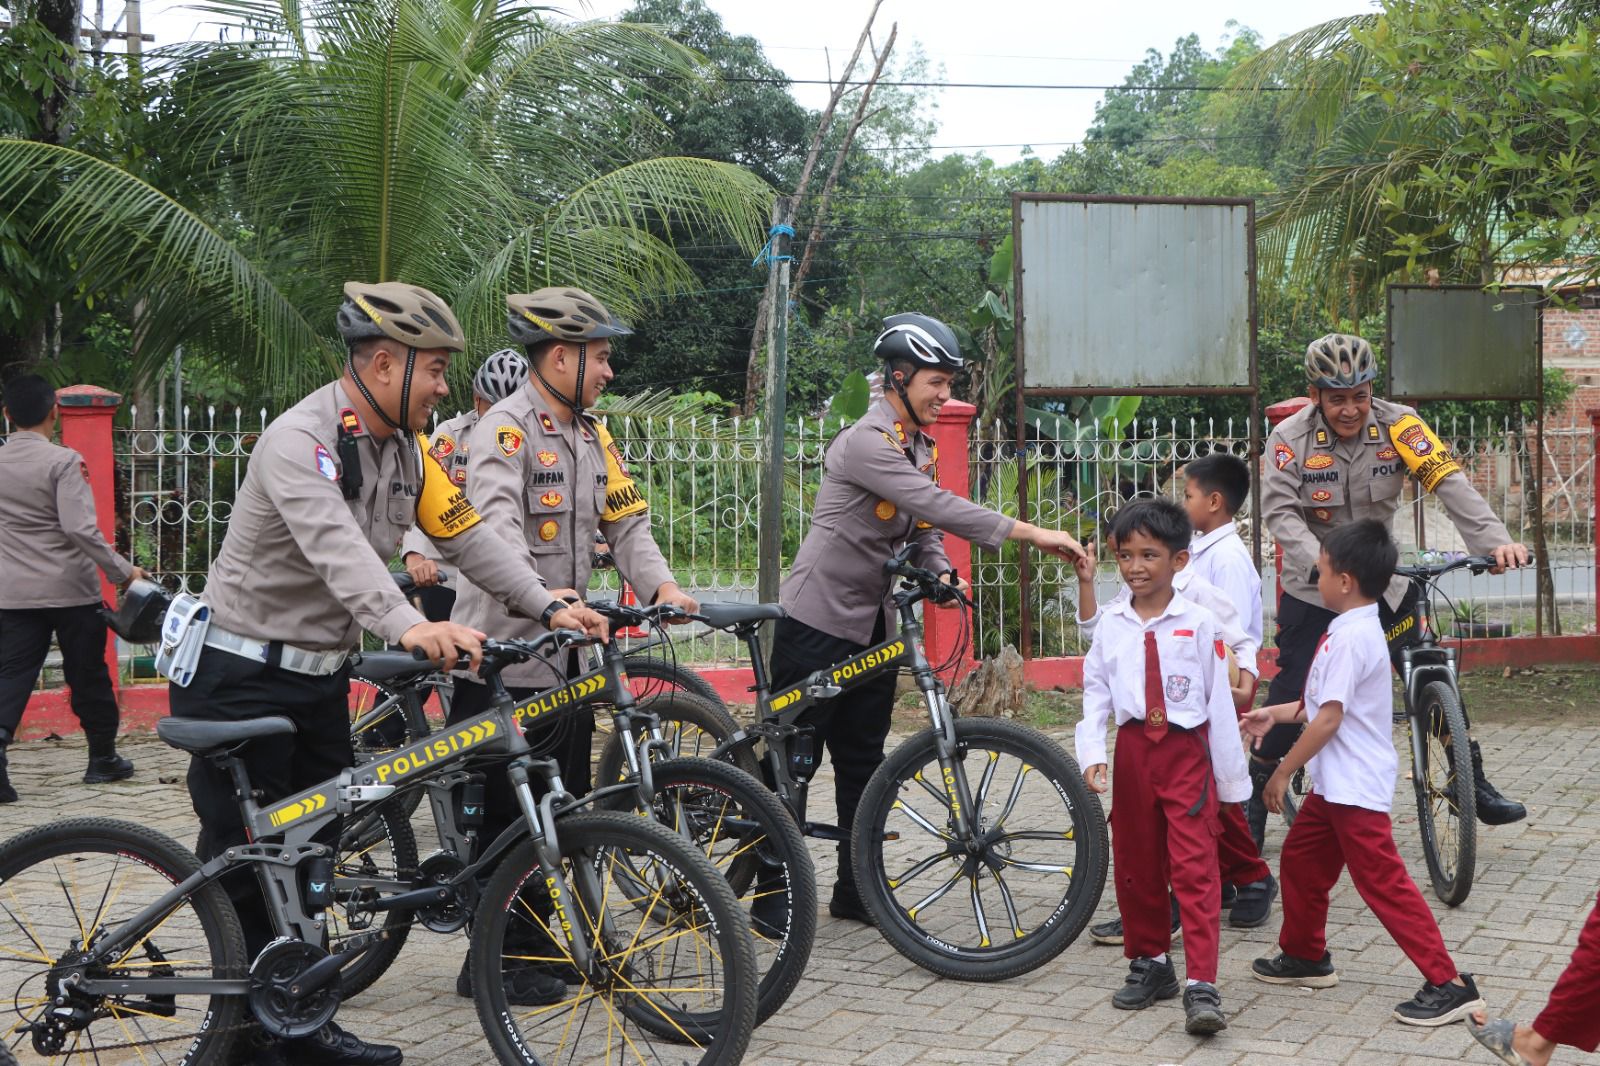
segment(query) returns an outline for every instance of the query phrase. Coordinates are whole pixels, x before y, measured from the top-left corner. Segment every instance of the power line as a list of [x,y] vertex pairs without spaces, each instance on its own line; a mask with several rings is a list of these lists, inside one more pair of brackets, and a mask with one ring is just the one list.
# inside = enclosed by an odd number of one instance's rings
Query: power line
[[[1161,92],[1307,92],[1320,91],[1315,87],[1273,86],[1199,85],[1133,85],[1121,84],[958,82],[936,81],[857,81],[835,82],[828,79],[809,79],[729,75],[720,75],[715,80],[727,83],[761,84],[781,86],[794,85],[807,85],[859,87],[863,86],[935,89],[970,89]],[[686,75],[647,74],[638,76],[643,80],[668,80],[677,81],[700,80]]]

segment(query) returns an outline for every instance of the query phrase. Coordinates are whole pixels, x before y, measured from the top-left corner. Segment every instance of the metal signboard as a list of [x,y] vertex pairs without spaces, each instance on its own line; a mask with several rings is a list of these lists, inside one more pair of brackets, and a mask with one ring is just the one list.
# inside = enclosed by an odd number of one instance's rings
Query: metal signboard
[[1387,292],[1387,340],[1388,396],[1399,399],[1502,400],[1534,400],[1542,396],[1542,292],[1537,286],[1507,286],[1491,292],[1475,286],[1389,285]]

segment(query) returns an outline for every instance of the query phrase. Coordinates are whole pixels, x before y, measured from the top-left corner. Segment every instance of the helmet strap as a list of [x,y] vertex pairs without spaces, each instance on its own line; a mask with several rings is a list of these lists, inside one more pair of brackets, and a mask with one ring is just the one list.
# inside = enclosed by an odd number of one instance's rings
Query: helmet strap
[[[408,427],[395,419],[379,404],[362,378],[354,363],[353,351],[347,355],[347,372],[354,382],[359,393],[368,405],[386,425],[408,437],[411,435]],[[413,347],[408,347],[401,397],[401,417],[404,418],[408,412],[412,378],[416,359],[417,350]]]
[[578,366],[575,393],[575,397],[568,397],[547,380],[530,356],[530,367],[533,374],[549,393],[570,409],[576,415],[584,415],[584,407],[581,402],[586,360],[586,343],[580,340],[578,348]]
[[904,383],[892,368],[886,367],[889,382],[900,399],[908,418],[920,429],[924,428],[928,423],[923,422],[916,413],[909,399],[905,385],[916,372],[913,368]]

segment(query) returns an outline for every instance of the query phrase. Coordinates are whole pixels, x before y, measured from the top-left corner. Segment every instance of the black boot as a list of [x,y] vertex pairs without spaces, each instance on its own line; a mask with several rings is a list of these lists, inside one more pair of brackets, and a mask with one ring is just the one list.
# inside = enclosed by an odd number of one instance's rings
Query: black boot
[[1475,803],[1478,820],[1486,825],[1501,825],[1520,821],[1526,817],[1526,809],[1523,804],[1504,797],[1488,780],[1484,772],[1480,745],[1475,739],[1469,743],[1475,784]]
[[[10,782],[8,774],[7,743],[9,736],[7,736],[6,741],[0,741],[0,804],[17,802],[19,796]],[[0,733],[5,733],[3,729]]]
[[1263,854],[1266,825],[1268,813],[1263,800],[1263,792],[1265,785],[1277,768],[1277,761],[1264,761],[1250,755],[1248,763],[1252,786],[1252,793],[1246,807],[1246,820],[1258,854]]
[[134,772],[134,765],[128,760],[118,755],[115,749],[115,734],[89,738],[89,759],[83,782],[87,784],[107,783],[129,778]]

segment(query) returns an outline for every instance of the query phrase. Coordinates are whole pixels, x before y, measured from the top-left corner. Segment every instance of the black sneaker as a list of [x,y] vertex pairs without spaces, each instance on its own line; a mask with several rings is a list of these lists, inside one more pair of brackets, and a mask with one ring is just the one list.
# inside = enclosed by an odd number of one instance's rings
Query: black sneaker
[[1187,986],[1183,995],[1183,1003],[1185,1011],[1185,1031],[1191,1035],[1203,1036],[1215,1034],[1227,1028],[1227,1022],[1220,1005],[1220,994],[1213,983],[1198,982]]
[[1255,928],[1265,923],[1270,915],[1272,901],[1277,894],[1278,887],[1274,878],[1269,874],[1265,880],[1250,883],[1238,888],[1237,895],[1229,914],[1229,925],[1236,928]]
[[[558,1003],[568,998],[567,982],[552,972],[552,966],[524,966],[503,976],[507,1004],[518,1006],[542,1006]],[[456,981],[456,992],[459,997],[471,999],[474,994],[470,955],[464,960]]]
[[292,1040],[282,1040],[257,1055],[256,1062],[280,1066],[402,1066],[403,1054],[399,1047],[365,1042],[331,1022],[310,1036]]
[[134,765],[128,760],[112,752],[112,754],[94,757],[90,759],[85,773],[82,779],[85,784],[93,784],[113,782],[131,777],[134,772]]
[[869,925],[874,924],[871,914],[866,908],[854,886],[836,881],[829,905],[829,912],[832,917],[837,919],[854,921]]
[[[1123,921],[1118,917],[1090,927],[1089,931],[1092,940],[1097,943],[1109,945],[1122,945],[1124,941]],[[1171,918],[1170,933],[1174,942],[1181,937],[1182,931],[1177,903],[1174,897],[1171,901]]]
[[1276,957],[1256,959],[1252,965],[1252,971],[1256,979],[1268,983],[1311,988],[1326,988],[1336,986],[1339,980],[1329,953],[1325,952],[1321,959],[1314,961],[1302,959],[1280,952]]
[[1174,998],[1179,992],[1179,984],[1170,958],[1162,963],[1152,959],[1140,958],[1130,962],[1130,972],[1123,987],[1114,994],[1112,1000],[1113,1007],[1124,1010],[1140,1010],[1148,1007],[1158,1000]]
[[1472,976],[1462,972],[1463,986],[1458,986],[1452,983],[1438,985],[1426,983],[1411,1000],[1397,1005],[1393,1013],[1395,1018],[1405,1024],[1426,1027],[1438,1027],[1466,1018],[1475,1010],[1487,1009],[1487,1004],[1480,996]]

